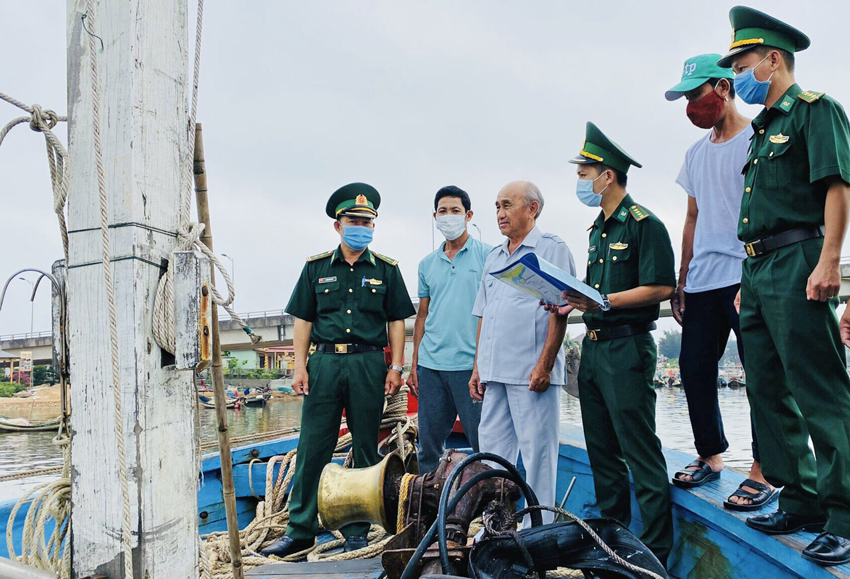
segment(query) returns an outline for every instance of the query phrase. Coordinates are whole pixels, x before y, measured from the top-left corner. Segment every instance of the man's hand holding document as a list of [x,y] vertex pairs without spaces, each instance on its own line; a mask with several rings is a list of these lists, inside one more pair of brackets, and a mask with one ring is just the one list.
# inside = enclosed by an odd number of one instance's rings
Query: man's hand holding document
[[532,253],[522,256],[518,261],[499,271],[490,273],[501,281],[523,292],[535,297],[543,303],[558,306],[568,305],[564,296],[565,292],[579,294],[601,305],[603,301],[601,294],[596,290],[549,262]]

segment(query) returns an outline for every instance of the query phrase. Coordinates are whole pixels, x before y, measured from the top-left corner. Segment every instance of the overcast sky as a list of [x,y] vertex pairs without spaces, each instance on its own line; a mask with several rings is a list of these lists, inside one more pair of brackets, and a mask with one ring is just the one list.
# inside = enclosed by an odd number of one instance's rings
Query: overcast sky
[[[687,196],[674,182],[688,146],[705,134],[686,119],[684,99],[669,104],[662,94],[679,80],[684,59],[696,54],[726,51],[732,34],[727,12],[734,2],[598,1],[589,4],[563,1],[297,2],[207,2],[198,120],[203,123],[216,248],[236,259],[237,311],[284,308],[306,257],[335,247],[339,240],[323,207],[335,188],[352,181],[367,181],[383,194],[373,249],[399,259],[410,294],[415,295],[417,262],[432,249],[432,196],[443,185],[454,184],[468,191],[485,242],[500,243],[493,205],[497,191],[508,181],[527,178],[538,185],[547,201],[538,226],[561,236],[573,251],[580,274],[584,271],[587,229],[597,213],[576,201],[574,166],[567,163],[583,143],[585,122],[590,119],[645,166],[630,172],[629,193],[666,222],[678,258]],[[0,282],[22,267],[48,268],[61,254],[42,137],[18,126],[0,149]],[[0,90],[25,101],[66,113],[65,2],[0,0],[0,64]],[[812,47],[797,56],[797,80],[804,89],[824,91],[846,104],[850,102],[846,27],[850,19],[850,2],[758,1],[751,4],[799,27],[812,38]],[[29,284],[15,281],[0,316],[0,334],[29,331]],[[49,329],[49,291],[36,300],[35,331]],[[20,114],[17,109],[0,102],[0,126]],[[753,117],[759,109],[738,103],[743,112]]]

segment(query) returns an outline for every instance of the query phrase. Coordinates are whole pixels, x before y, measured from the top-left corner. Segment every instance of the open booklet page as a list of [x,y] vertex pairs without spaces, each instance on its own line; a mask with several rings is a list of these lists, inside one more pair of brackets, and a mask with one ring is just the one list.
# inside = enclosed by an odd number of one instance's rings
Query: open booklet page
[[544,302],[561,306],[566,305],[566,300],[561,297],[562,292],[569,290],[582,294],[600,304],[602,303],[602,298],[599,292],[558,267],[530,252],[516,262],[499,271],[490,274],[507,284]]

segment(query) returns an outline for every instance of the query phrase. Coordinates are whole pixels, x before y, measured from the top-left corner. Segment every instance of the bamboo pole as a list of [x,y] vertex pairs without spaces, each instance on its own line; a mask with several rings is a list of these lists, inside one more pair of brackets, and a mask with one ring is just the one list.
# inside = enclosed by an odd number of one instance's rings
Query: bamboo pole
[[[226,396],[224,382],[218,316],[218,306],[214,304],[211,309],[212,327],[212,362],[211,367],[218,432],[222,481],[222,493],[225,506],[227,526],[234,579],[243,579],[243,569],[233,477],[231,450],[226,408]],[[195,137],[194,162],[194,178],[198,216],[199,222],[204,224],[205,228],[200,240],[213,252],[213,245],[207,189],[202,131],[202,125],[197,122]],[[211,283],[215,284],[215,267],[211,265]]]

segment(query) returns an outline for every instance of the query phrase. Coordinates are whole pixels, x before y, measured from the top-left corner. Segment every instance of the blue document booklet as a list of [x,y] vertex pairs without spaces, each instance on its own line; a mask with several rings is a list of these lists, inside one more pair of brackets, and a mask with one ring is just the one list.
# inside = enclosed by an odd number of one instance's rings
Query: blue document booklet
[[505,283],[546,303],[562,306],[567,304],[561,296],[563,291],[574,291],[602,304],[602,298],[599,292],[551,263],[529,252],[516,262],[499,271],[490,274]]

